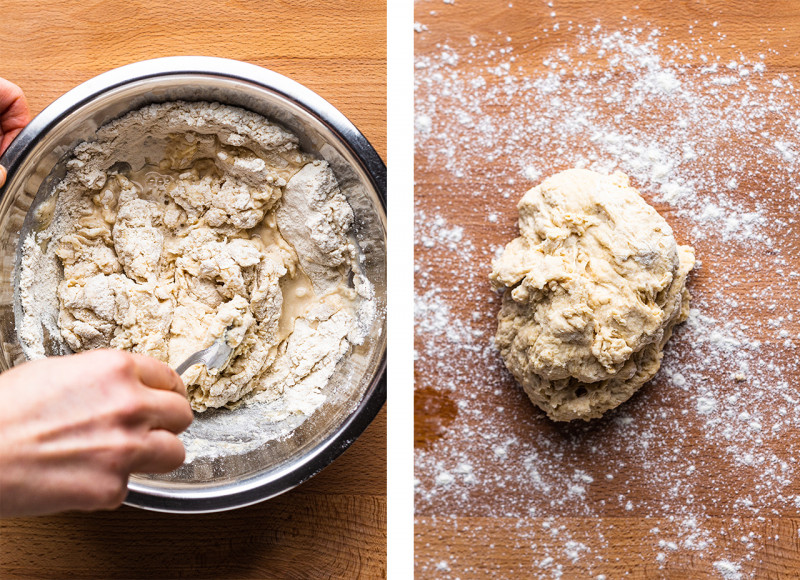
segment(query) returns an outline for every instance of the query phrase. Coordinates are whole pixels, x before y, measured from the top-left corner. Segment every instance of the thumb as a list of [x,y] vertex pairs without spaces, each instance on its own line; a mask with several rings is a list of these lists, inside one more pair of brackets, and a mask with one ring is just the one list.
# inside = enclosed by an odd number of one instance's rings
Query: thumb
[[6,180],[6,175],[7,173],[5,168],[1,165],[0,166],[0,186],[1,188],[4,184]]

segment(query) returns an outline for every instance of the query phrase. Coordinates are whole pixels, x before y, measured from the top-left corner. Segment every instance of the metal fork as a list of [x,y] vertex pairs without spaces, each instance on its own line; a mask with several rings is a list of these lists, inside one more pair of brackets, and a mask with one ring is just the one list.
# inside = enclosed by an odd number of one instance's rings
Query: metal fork
[[191,355],[181,364],[176,367],[176,371],[180,376],[191,366],[201,363],[205,365],[208,370],[217,369],[223,367],[228,360],[233,350],[233,349],[226,341],[229,328],[210,346]]

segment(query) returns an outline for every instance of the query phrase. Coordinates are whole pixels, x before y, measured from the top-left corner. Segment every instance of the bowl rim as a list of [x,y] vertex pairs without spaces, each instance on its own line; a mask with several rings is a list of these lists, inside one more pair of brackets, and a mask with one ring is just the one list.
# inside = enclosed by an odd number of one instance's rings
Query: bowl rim
[[[335,107],[306,87],[278,73],[260,66],[232,59],[206,56],[174,56],[139,61],[110,70],[88,80],[67,92],[45,108],[20,132],[0,158],[0,163],[8,172],[6,183],[0,190],[1,199],[15,174],[40,137],[76,110],[119,87],[148,79],[184,75],[219,77],[255,85],[280,96],[319,120],[336,136],[361,166],[380,202],[380,209],[386,216],[386,165],[364,135]],[[227,484],[208,490],[188,491],[184,488],[167,490],[154,489],[135,481],[129,481],[125,504],[153,511],[177,513],[208,513],[245,507],[274,497],[292,489],[318,473],[345,451],[374,419],[386,401],[386,346],[376,372],[358,404],[334,430],[299,461],[269,477],[265,474],[248,477],[245,485]]]

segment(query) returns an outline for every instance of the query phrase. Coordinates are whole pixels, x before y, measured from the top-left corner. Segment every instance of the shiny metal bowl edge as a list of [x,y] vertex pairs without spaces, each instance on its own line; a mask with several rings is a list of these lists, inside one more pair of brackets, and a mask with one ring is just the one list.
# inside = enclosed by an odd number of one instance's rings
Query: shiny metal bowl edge
[[[179,477],[131,476],[126,504],[152,510],[182,513],[201,513],[237,508],[268,499],[297,486],[327,466],[353,442],[376,416],[386,400],[386,331],[385,326],[386,274],[386,167],[370,143],[338,110],[307,88],[279,74],[248,63],[212,57],[167,57],[127,65],[100,75],[71,90],[47,107],[20,133],[0,159],[9,176],[0,191],[0,366],[5,370],[26,360],[16,336],[15,321],[19,313],[14,296],[18,271],[20,234],[30,227],[30,209],[47,198],[66,155],[80,142],[92,138],[98,126],[144,105],[178,99],[216,101],[258,112],[299,134],[302,148],[328,160],[356,214],[356,236],[364,253],[365,268],[377,289],[380,319],[373,326],[368,347],[356,352],[361,379],[346,369],[337,369],[341,381],[358,380],[357,393],[343,393],[328,417],[318,410],[304,425],[298,440],[286,447],[288,455],[266,469],[258,469],[259,455],[230,462],[236,476],[225,476],[225,465],[202,465],[199,485]],[[281,446],[263,453],[281,453]]]

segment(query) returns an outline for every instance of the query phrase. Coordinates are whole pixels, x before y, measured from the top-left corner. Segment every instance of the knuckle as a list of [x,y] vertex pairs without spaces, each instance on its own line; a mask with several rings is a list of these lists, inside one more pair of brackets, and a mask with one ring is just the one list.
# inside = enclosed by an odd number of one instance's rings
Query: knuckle
[[110,396],[108,402],[108,412],[111,423],[114,427],[128,428],[140,422],[146,413],[146,403],[143,397],[133,389],[120,388],[118,386],[110,392]]
[[110,483],[103,487],[99,494],[98,501],[101,509],[114,509],[120,506],[126,498],[128,492],[127,487],[127,478],[123,479],[118,479]]
[[86,496],[87,501],[84,506],[84,509],[91,510],[110,510],[119,507],[127,496],[127,477],[123,477],[117,474],[106,473],[95,478],[91,485],[91,489],[87,491]]
[[115,373],[120,376],[124,376],[129,377],[135,372],[135,362],[130,353],[119,350],[108,350],[103,353],[105,363],[110,371]]
[[131,470],[131,466],[135,459],[141,452],[143,445],[141,439],[124,427],[120,427],[107,434],[107,438],[106,449],[102,456],[101,463],[105,473],[111,474],[119,478],[127,478]]
[[120,470],[126,477],[130,470],[130,466],[134,459],[142,452],[143,444],[140,439],[134,437],[128,436],[121,441],[117,450],[117,454],[121,461],[120,466]]

